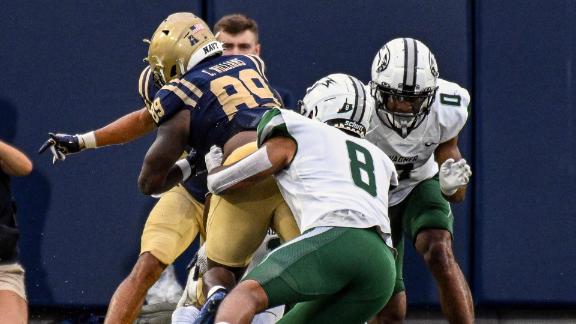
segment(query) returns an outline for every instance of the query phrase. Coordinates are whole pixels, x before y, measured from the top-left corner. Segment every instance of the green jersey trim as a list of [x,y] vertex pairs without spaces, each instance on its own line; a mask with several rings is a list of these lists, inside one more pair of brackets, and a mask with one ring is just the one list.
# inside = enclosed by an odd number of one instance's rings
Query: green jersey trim
[[288,131],[287,126],[282,116],[282,112],[277,108],[273,108],[265,113],[262,118],[258,125],[257,129],[258,143],[258,147],[261,147],[265,141],[273,137],[280,136],[286,137],[293,138]]

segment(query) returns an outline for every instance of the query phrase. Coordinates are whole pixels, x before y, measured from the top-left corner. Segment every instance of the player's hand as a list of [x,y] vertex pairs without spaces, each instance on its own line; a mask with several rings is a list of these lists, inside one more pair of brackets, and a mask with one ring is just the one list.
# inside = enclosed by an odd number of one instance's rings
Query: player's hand
[[215,145],[213,146],[212,146],[210,150],[205,156],[205,162],[207,170],[210,173],[213,169],[222,165],[223,155],[222,149]]
[[48,147],[53,155],[53,164],[58,160],[62,161],[66,159],[66,155],[79,152],[84,149],[84,143],[80,140],[78,135],[61,134],[57,134],[49,133],[49,139],[42,145],[38,151],[38,153],[43,153]]
[[442,193],[447,196],[452,196],[459,188],[468,184],[470,176],[472,175],[471,168],[464,159],[462,159],[456,162],[451,158],[442,163],[440,168],[440,172],[439,176],[440,186]]

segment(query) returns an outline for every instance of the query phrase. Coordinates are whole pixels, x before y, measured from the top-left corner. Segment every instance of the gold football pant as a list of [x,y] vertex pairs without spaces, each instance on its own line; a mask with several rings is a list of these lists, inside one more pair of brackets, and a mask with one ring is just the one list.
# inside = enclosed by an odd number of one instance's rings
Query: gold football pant
[[[212,195],[207,223],[207,230],[206,253],[208,258],[218,263],[232,267],[245,267],[250,263],[252,256],[266,235],[268,228],[273,228],[284,242],[292,239],[300,234],[297,224],[289,208],[282,197],[274,179],[270,176],[269,178],[253,186],[221,195]],[[226,160],[224,165],[228,165],[238,161],[257,150],[256,142],[252,142],[234,150]]]
[[204,205],[199,202],[189,194],[183,186],[178,185],[162,195],[150,213],[143,230],[141,241],[141,249],[140,253],[149,252],[164,264],[168,265],[174,262],[175,259],[186,250],[199,233],[201,237],[201,241],[204,241],[206,234],[202,220],[203,215]]

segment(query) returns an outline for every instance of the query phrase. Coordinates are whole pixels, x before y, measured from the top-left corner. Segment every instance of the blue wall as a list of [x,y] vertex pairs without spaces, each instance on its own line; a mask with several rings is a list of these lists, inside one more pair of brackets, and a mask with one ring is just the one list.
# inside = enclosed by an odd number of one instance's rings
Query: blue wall
[[[193,11],[204,16],[211,26],[221,15],[242,11],[259,21],[263,51],[271,82],[301,97],[306,87],[319,78],[332,72],[346,72],[368,81],[372,57],[387,40],[405,35],[423,40],[436,53],[441,77],[468,87],[473,97],[472,114],[459,140],[463,155],[470,161],[475,175],[466,202],[454,207],[456,219],[455,240],[456,255],[473,288],[477,303],[576,303],[576,240],[573,235],[576,225],[573,213],[576,170],[570,158],[576,158],[574,59],[575,40],[574,1],[551,0],[544,4],[516,6],[495,1],[404,0],[278,1],[253,0],[183,1],[48,1],[34,0],[4,5],[0,14],[0,59],[5,67],[0,76],[0,135],[25,150],[33,158],[36,169],[30,177],[15,180],[14,191],[20,207],[19,219],[23,234],[21,248],[31,305],[105,305],[138,256],[140,231],[154,200],[139,194],[136,183],[142,159],[153,135],[128,145],[94,150],[70,157],[65,162],[51,165],[49,157],[34,154],[50,131],[81,132],[99,127],[141,106],[136,83],[147,48],[141,39],[149,37],[159,22],[172,11]],[[411,250],[405,267],[410,304],[415,305],[437,304],[436,288],[422,261]],[[16,126],[16,134],[7,131]]]
[[478,300],[491,303],[563,303],[576,304],[576,195],[576,82],[575,78],[576,32],[576,2],[569,0],[553,0],[545,2],[526,2],[520,7],[498,1],[478,1],[476,40],[477,55],[476,68],[476,172],[474,178],[477,197],[476,201],[474,230],[476,234],[474,283]]

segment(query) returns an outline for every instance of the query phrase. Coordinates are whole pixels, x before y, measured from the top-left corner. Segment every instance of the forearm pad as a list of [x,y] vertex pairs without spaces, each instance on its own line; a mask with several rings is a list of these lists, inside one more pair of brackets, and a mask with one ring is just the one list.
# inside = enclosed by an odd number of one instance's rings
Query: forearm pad
[[210,192],[218,194],[231,187],[239,183],[272,167],[272,164],[268,157],[266,146],[263,146],[255,152],[229,167],[208,176],[208,188]]

